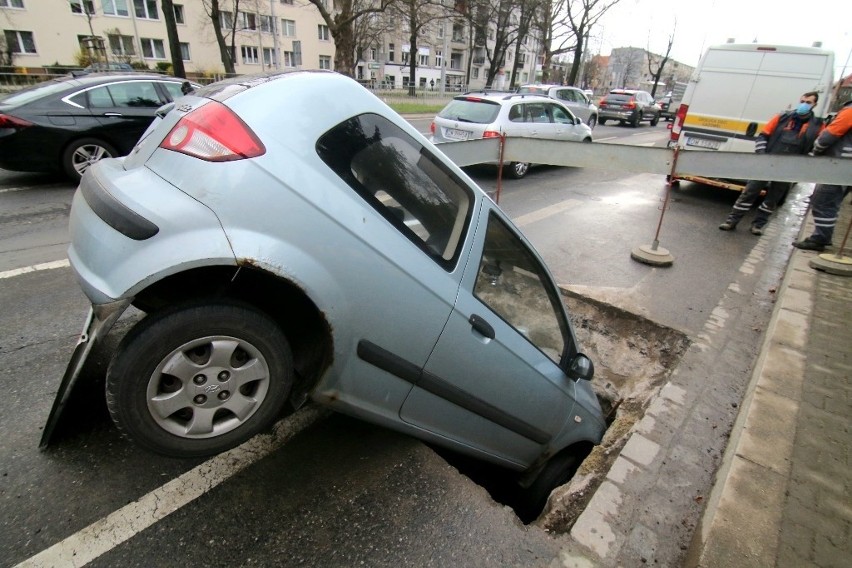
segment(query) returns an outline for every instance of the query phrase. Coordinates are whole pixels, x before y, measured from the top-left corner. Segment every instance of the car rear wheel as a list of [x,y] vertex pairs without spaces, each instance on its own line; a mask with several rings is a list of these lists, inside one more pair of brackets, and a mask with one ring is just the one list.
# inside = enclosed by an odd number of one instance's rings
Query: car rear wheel
[[107,372],[106,395],[108,409],[118,428],[143,448],[168,456],[189,458],[211,455],[230,449],[271,426],[280,415],[291,388],[294,374],[292,356],[287,338],[272,319],[248,306],[234,303],[188,305],[148,315],[133,328],[121,342]]
[[633,117],[630,122],[630,126],[634,127],[634,128],[638,127],[643,117],[642,118],[642,113],[638,113],[633,116]]
[[520,179],[524,177],[527,173],[531,164],[523,162],[511,162],[508,167],[508,172],[509,176],[515,179]]
[[62,167],[66,174],[74,181],[79,181],[82,176],[91,165],[104,158],[112,157],[117,155],[116,150],[109,144],[103,141],[92,138],[83,138],[73,142],[68,146],[63,154],[62,161]]

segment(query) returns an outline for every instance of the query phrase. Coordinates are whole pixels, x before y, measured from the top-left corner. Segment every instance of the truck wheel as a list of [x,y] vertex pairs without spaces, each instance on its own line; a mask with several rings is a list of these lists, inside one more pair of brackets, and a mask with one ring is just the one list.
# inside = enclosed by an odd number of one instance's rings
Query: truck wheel
[[167,456],[190,458],[212,455],[232,448],[271,426],[280,415],[291,389],[294,374],[291,350],[284,334],[271,318],[249,306],[235,303],[188,304],[146,316],[122,340],[107,372],[106,398],[109,411],[119,429],[142,447]]

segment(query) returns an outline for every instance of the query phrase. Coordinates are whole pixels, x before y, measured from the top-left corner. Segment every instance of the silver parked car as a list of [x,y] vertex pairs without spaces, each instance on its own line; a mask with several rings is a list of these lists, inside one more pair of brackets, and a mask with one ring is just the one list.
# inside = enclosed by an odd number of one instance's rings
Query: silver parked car
[[587,91],[574,87],[562,85],[542,84],[522,85],[517,92],[523,94],[539,94],[552,98],[561,102],[592,129],[595,127],[598,121],[598,109],[591,99],[591,91]]
[[[592,142],[592,130],[562,104],[550,98],[537,95],[494,93],[469,93],[454,98],[440,112],[431,123],[432,143],[441,143],[503,136],[510,137],[525,137],[580,142]],[[517,179],[522,178],[529,170],[530,164],[525,162],[512,162],[508,167],[508,174]]]
[[92,306],[89,322],[57,396],[53,418],[74,381],[74,370],[92,345],[130,304],[147,313],[121,340],[107,372],[106,401],[116,425],[144,448],[170,456],[195,457],[221,452],[270,427],[288,409],[313,401],[467,454],[525,472],[546,486],[580,450],[600,441],[606,426],[591,386],[592,362],[580,351],[558,289],[539,255],[494,202],[412,126],[354,80],[332,72],[292,72],[226,80],[178,100],[148,131],[127,158],[101,160],[86,173],[72,203],[69,259]]

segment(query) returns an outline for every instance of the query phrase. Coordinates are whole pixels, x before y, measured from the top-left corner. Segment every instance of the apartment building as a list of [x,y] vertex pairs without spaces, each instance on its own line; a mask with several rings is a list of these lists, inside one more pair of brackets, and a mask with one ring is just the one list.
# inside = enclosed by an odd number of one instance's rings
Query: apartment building
[[[171,61],[165,24],[159,0],[0,0],[1,47],[15,68],[35,68],[54,65],[75,66],[81,51],[86,51],[87,37],[101,37],[109,61],[142,62],[150,69]],[[305,0],[241,0],[237,14],[225,9],[233,4],[227,0],[220,0],[222,28],[228,30],[236,23],[234,50],[235,73],[246,74],[275,69],[331,69],[335,48],[328,29],[315,6]],[[224,69],[205,0],[177,0],[174,5],[181,51],[187,72],[203,75],[219,75]]]
[[[74,66],[80,63],[79,53],[90,53],[101,42],[101,55],[114,62],[143,63],[151,70],[171,62],[166,28],[159,0],[0,0],[0,49],[14,68],[38,68],[55,65]],[[329,30],[315,6],[306,0],[241,0],[236,14],[228,10],[234,4],[229,0],[220,0],[220,21],[230,46],[230,30],[235,23],[234,60],[236,74],[247,74],[276,69],[332,69],[335,47]],[[411,53],[409,35],[404,22],[384,21],[385,30],[360,55],[355,72],[356,78],[377,85],[402,89],[409,84],[409,59],[415,56],[417,65],[414,84],[419,88],[439,90],[442,77],[450,89],[485,88],[488,65],[482,41],[471,51],[471,27],[465,18],[438,20],[422,31],[415,53]],[[209,14],[209,0],[177,0],[174,5],[181,51],[186,72],[203,76],[220,76],[224,71]],[[522,59],[516,84],[533,81],[540,72],[538,39],[531,37],[516,51],[513,47],[506,55],[503,68],[494,81],[494,88],[507,88],[515,58]],[[485,42],[493,42],[495,28],[491,23]],[[327,0],[329,9],[333,9],[333,0]]]

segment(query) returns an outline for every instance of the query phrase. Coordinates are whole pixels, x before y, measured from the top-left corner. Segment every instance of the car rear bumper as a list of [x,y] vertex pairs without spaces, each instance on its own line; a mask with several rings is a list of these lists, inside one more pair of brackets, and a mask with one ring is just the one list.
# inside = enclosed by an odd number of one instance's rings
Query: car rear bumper
[[103,160],[88,170],[81,181],[81,189],[74,195],[69,225],[71,241],[69,259],[85,294],[95,304],[103,304],[133,296],[146,286],[168,275],[198,266],[217,265],[236,265],[235,258],[217,217],[205,206],[165,181],[146,168],[124,171],[120,160]]

